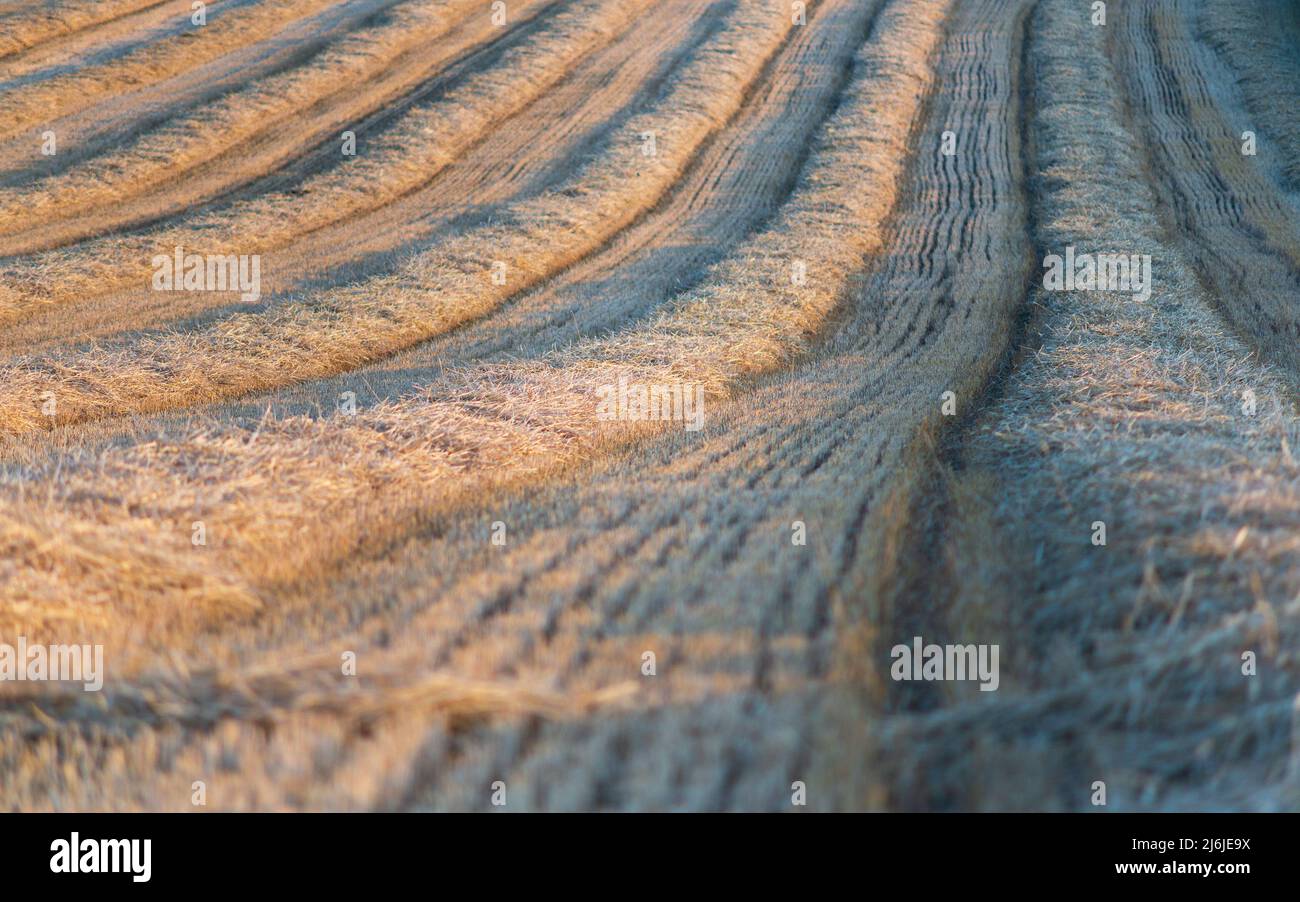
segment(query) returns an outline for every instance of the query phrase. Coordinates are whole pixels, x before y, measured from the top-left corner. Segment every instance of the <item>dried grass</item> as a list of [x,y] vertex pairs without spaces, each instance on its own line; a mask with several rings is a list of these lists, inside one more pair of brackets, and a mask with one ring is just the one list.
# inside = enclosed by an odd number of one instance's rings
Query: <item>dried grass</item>
[[[802,352],[840,300],[850,277],[881,244],[883,219],[893,204],[913,127],[931,78],[929,59],[940,38],[946,4],[935,0],[907,0],[884,11],[837,111],[828,122],[789,202],[771,226],[748,241],[701,284],[653,321],[531,364],[489,367],[452,377],[423,393],[350,416],[268,422],[254,431],[225,427],[187,438],[107,451],[96,459],[67,464],[48,502],[16,498],[3,514],[7,521],[26,524],[48,505],[114,532],[121,517],[154,534],[148,545],[181,561],[207,560],[210,571],[258,593],[257,587],[298,579],[440,508],[559,467],[653,430],[653,424],[603,422],[596,417],[596,388],[623,376],[632,380],[704,383],[715,398],[749,377],[788,362]],[[160,619],[155,635],[166,638],[168,593],[118,584],[118,606],[152,605]],[[69,574],[58,589],[0,596],[34,610],[80,594],[81,575]],[[193,504],[202,511],[214,545],[200,550],[187,547]],[[807,263],[807,284],[791,285],[793,262]],[[30,484],[46,491],[51,477],[28,474]],[[56,532],[48,537],[54,548],[67,541]],[[29,558],[18,558],[16,566],[36,566]]]
[[1294,115],[1300,82],[1300,61],[1295,50],[1300,41],[1300,7],[1287,0],[1244,0],[1240,2],[1205,3],[1198,12],[1198,36],[1212,45],[1223,55],[1236,72],[1253,120],[1243,128],[1263,133],[1275,142],[1278,152],[1277,166],[1291,191],[1300,191],[1300,123]]
[[647,5],[648,0],[588,0],[562,9],[525,43],[508,49],[489,69],[472,74],[432,102],[413,107],[362,153],[307,179],[289,191],[263,194],[185,219],[178,224],[133,235],[115,235],[9,264],[0,288],[0,320],[21,315],[28,310],[134,283],[148,285],[154,254],[171,254],[177,246],[196,254],[252,254],[282,246],[307,233],[377,209],[428,182],[498,124],[523,109],[564,78],[577,60],[622,32]]
[[[277,306],[264,313],[235,315],[205,330],[147,337],[134,346],[16,363],[0,369],[0,407],[6,414],[2,430],[17,433],[49,427],[38,400],[48,391],[58,400],[57,424],[207,402],[349,370],[467,322],[589,252],[649,208],[675,183],[705,139],[741,107],[747,90],[792,26],[776,0],[762,0],[737,7],[725,24],[672,79],[651,108],[629,120],[621,134],[558,189],[510,206],[498,221],[460,234],[411,259],[394,273]],[[641,0],[599,1],[571,8],[565,22],[556,21],[569,61],[581,39],[572,36],[628,19]],[[644,156],[641,134],[656,134],[656,156]],[[503,72],[489,77],[501,92],[517,90]],[[507,266],[505,284],[495,285],[492,276],[496,263]],[[546,48],[539,42],[528,50],[537,54]],[[473,130],[449,127],[450,134]]]
[[[1077,247],[1153,254],[1156,285],[1149,301],[1122,293],[1033,293],[1043,345],[1020,365],[960,444],[942,543],[953,600],[944,616],[954,633],[973,611],[986,626],[974,632],[1003,646],[1003,685],[994,697],[889,717],[873,733],[880,748],[909,748],[909,760],[881,756],[878,779],[910,807],[1089,810],[1093,780],[1106,781],[1110,809],[1287,809],[1298,804],[1293,701],[1300,686],[1300,661],[1289,651],[1300,638],[1300,471],[1287,449],[1297,441],[1293,393],[1284,375],[1262,363],[1223,326],[1189,263],[1170,242],[1136,139],[1123,126],[1123,94],[1105,51],[1105,36],[1061,0],[1045,0],[1035,18],[1032,55],[1038,78],[1035,130],[1041,174],[1035,238],[1047,249]],[[1257,652],[1260,676],[1243,677],[1240,655]],[[1247,388],[1258,397],[1258,414],[1247,417],[1241,407]],[[1090,544],[1094,521],[1107,524],[1106,546]]]
[[260,3],[238,8],[214,18],[206,25],[156,44],[143,47],[105,62],[57,75],[42,81],[0,91],[0,135],[12,135],[26,128],[50,121],[102,99],[162,81],[204,64],[278,31],[298,20],[331,6],[336,0],[265,0]]
[[452,17],[472,5],[472,0],[462,0],[436,6],[408,2],[388,11],[380,24],[353,32],[303,65],[254,83],[141,136],[128,146],[115,145],[108,156],[98,157],[59,174],[8,189],[0,197],[0,233],[17,233],[35,224],[124,201],[183,172],[190,171],[275,126],[276,121],[384,70],[398,55],[447,33],[454,23]]
[[41,8],[0,17],[0,60],[38,45],[159,4],[160,0],[65,0],[60,3],[45,5]]

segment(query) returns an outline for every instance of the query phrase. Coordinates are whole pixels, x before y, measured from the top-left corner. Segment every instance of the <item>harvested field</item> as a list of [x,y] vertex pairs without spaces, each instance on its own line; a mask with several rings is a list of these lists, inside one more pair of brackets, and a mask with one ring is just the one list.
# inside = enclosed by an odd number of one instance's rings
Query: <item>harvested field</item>
[[[66,680],[0,680],[0,808],[12,810],[191,810],[197,780],[212,810],[492,811],[494,783],[509,787],[507,810],[1093,810],[1103,781],[1109,810],[1297,810],[1300,797],[1300,434],[1295,415],[1300,369],[1300,12],[1282,0],[1113,2],[1105,18],[1070,0],[519,0],[503,6],[459,0],[222,0],[198,26],[183,3],[58,1],[0,15],[0,260],[0,644],[103,646],[103,688]],[[906,679],[896,661],[914,643],[970,650],[970,667]]]

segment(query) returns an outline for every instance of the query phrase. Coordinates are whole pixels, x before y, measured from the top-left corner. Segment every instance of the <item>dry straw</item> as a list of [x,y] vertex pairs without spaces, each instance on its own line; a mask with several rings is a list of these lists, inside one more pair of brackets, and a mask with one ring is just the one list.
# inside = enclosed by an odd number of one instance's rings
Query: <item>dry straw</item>
[[26,84],[0,91],[0,135],[12,135],[25,128],[48,122],[102,99],[157,83],[274,34],[295,21],[320,11],[333,4],[336,0],[268,0],[262,3],[234,8],[226,13],[213,10],[213,20],[202,26],[190,26],[187,16],[185,24],[193,29],[193,38],[167,40],[150,44],[102,63],[61,74],[33,84]]
[[[226,615],[232,584],[256,599],[259,586],[282,584],[408,526],[428,512],[585,458],[604,446],[641,436],[654,426],[603,422],[596,416],[596,390],[621,375],[641,382],[685,380],[707,385],[715,398],[745,377],[785,365],[804,350],[841,298],[850,278],[881,245],[883,222],[895,199],[911,132],[932,77],[929,60],[940,39],[946,3],[934,0],[893,3],[882,13],[836,113],[828,120],[791,199],[770,227],[743,244],[700,285],[655,319],[600,341],[587,343],[536,363],[483,368],[355,416],[268,422],[254,432],[226,427],[185,439],[113,450],[64,472],[50,505],[116,536],[126,524],[155,535],[143,543],[164,557],[175,555],[179,572],[192,572],[195,552],[188,544],[191,499],[202,495],[214,545],[207,549],[213,600],[191,598],[188,605]],[[70,565],[93,536],[50,531],[39,563],[20,547],[14,567],[58,568],[60,579],[6,599],[32,613],[84,594],[83,583],[100,578]],[[112,610],[151,607],[159,619],[175,616],[178,600],[163,586],[117,582]],[[0,522],[1,536],[53,515],[31,495],[10,505]],[[807,264],[808,281],[794,286],[790,273],[794,261]]]
[[304,65],[263,80],[259,80],[161,128],[145,133],[129,145],[115,144],[110,155],[98,157],[53,176],[7,190],[0,197],[0,231],[11,233],[86,210],[120,203],[204,163],[274,127],[276,121],[383,71],[396,57],[414,47],[425,45],[449,31],[465,8],[482,5],[470,0],[438,6],[406,3],[389,12],[380,24],[352,33]]
[[60,3],[46,4],[34,10],[18,12],[0,18],[0,59],[15,55],[38,45],[117,19],[135,12],[159,5],[160,0],[69,0]]
[[[49,392],[58,400],[58,423],[208,402],[352,369],[481,316],[514,294],[585,255],[648,209],[674,185],[708,136],[735,113],[792,24],[775,0],[739,5],[720,30],[673,77],[652,108],[632,118],[616,138],[560,188],[510,206],[497,221],[456,236],[411,259],[394,273],[277,306],[264,313],[234,315],[206,329],[148,337],[117,351],[94,350],[17,363],[0,369],[0,410],[5,410],[4,431],[25,432],[51,425],[34,400]],[[456,135],[486,126],[492,117],[490,97],[517,90],[509,69],[483,76],[492,83],[461,128],[455,124],[467,106],[449,97],[442,133]],[[604,1],[573,8],[571,21],[556,23],[557,32],[586,31],[623,21],[641,5],[640,0]],[[655,134],[654,155],[645,154],[644,134]]]
[[510,48],[489,68],[470,75],[433,101],[407,110],[379,139],[370,141],[363,152],[303,181],[291,191],[260,195],[190,217],[175,225],[134,235],[107,237],[9,264],[0,287],[0,322],[39,307],[129,285],[148,286],[153,256],[173,253],[176,246],[198,254],[253,254],[280,247],[312,231],[376,209],[425,184],[501,122],[526,107],[562,80],[580,57],[613,39],[646,9],[649,0],[589,0],[566,7],[546,21],[525,43]]

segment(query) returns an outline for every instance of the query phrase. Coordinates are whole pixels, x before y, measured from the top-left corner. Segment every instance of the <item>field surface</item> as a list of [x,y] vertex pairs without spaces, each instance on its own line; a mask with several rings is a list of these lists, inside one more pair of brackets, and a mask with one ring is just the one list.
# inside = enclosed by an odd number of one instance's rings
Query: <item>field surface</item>
[[[0,1],[0,645],[102,645],[104,686],[0,678],[0,810],[1094,810],[1163,810],[1300,810],[1300,4],[1276,0],[505,0],[212,0],[197,19],[188,0]],[[974,679],[896,680],[893,650],[914,640],[999,650],[995,691]],[[1148,260],[1149,281],[1052,284],[1049,260],[1069,254]],[[225,258],[256,266],[257,286],[213,281]],[[159,282],[177,254],[200,258],[197,281]],[[668,406],[639,416],[641,391]]]

